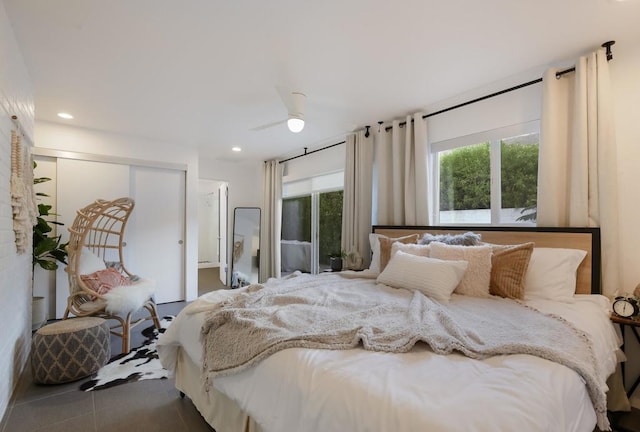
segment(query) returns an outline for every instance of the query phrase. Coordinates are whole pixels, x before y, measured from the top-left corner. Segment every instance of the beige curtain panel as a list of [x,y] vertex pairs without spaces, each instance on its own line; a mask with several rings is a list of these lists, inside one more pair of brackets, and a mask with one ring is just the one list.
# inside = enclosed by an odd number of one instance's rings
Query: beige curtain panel
[[281,273],[281,249],[280,245],[281,235],[282,203],[282,165],[276,160],[272,160],[264,163],[263,177],[264,181],[263,201],[263,208],[261,224],[261,234],[260,242],[261,246],[260,257],[260,273],[259,278],[260,282],[264,282],[271,277],[280,277]]
[[364,131],[359,131],[346,137],[346,155],[344,177],[344,185],[341,248],[348,253],[347,268],[356,269],[368,268],[370,261],[371,252],[368,238],[371,231],[372,209],[373,151],[373,133],[366,137]]
[[613,121],[613,105],[608,64],[604,48],[577,60],[575,73],[556,78],[556,69],[547,70],[543,79],[543,103],[539,162],[537,220],[538,226],[551,226],[600,227],[602,238],[602,272],[603,294],[613,297],[620,289],[620,281],[618,204],[617,155],[615,133]]
[[377,170],[377,192],[376,223],[386,225],[429,225],[430,221],[429,189],[427,164],[429,151],[428,144],[426,120],[421,113],[416,113],[403,120],[407,123],[401,128],[399,119],[393,122],[391,131],[387,133],[383,127],[375,134],[375,163]]

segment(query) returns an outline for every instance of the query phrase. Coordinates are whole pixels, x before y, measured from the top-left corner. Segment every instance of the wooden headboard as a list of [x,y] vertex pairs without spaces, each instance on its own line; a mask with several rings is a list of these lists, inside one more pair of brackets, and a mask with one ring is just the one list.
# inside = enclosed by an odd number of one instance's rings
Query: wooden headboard
[[378,225],[373,227],[372,232],[392,237],[397,237],[416,233],[421,234],[427,233],[436,234],[453,234],[470,231],[480,234],[484,242],[499,244],[516,244],[528,242],[534,242],[537,247],[550,247],[580,249],[587,251],[586,257],[578,268],[576,290],[576,294],[600,294],[600,228],[552,228],[530,227],[485,227],[457,226],[453,227],[445,226],[400,226]]

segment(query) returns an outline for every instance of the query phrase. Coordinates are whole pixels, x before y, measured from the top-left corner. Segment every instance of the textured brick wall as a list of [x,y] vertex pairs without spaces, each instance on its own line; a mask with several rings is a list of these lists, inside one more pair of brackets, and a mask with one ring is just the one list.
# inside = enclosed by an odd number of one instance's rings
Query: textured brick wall
[[[33,136],[34,113],[33,102],[33,88],[4,7],[4,3],[0,1],[0,316],[2,320],[0,327],[0,418],[4,415],[19,375],[26,363],[29,351],[31,332],[31,253],[17,255],[15,247],[9,186],[10,182],[11,130],[14,126],[10,118],[11,114],[18,115],[27,136]],[[27,145],[25,139],[22,145]]]

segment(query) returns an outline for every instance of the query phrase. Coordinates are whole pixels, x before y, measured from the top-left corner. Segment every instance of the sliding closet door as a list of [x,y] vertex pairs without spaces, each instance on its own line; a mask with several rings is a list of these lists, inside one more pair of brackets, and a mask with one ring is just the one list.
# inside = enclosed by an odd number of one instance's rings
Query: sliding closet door
[[185,171],[131,166],[131,189],[136,205],[129,222],[126,235],[128,244],[135,245],[129,252],[129,269],[146,278],[153,279],[156,284],[156,302],[161,303],[185,300],[184,277],[185,201]]
[[[62,228],[63,241],[68,241],[68,230],[76,216],[76,211],[99,198],[109,200],[124,197],[134,197],[135,206],[125,232],[124,258],[128,269],[144,278],[153,279],[156,283],[156,302],[161,303],[185,300],[184,277],[185,193],[185,171],[157,168],[131,166],[121,164],[57,158],[57,184],[56,195],[58,219],[66,225]],[[56,317],[61,318],[65,310],[68,294],[68,284],[67,273],[60,269],[56,276]]]
[[[58,218],[56,219],[65,224],[58,232],[62,234],[62,242],[67,242],[69,238],[68,228],[73,224],[77,210],[91,203],[97,199],[113,200],[117,198],[130,196],[130,169],[127,165],[57,158],[57,180],[56,197]],[[56,318],[61,318],[65,310],[69,293],[68,288],[68,276],[61,265],[56,276]],[[125,260],[129,259],[125,255]]]

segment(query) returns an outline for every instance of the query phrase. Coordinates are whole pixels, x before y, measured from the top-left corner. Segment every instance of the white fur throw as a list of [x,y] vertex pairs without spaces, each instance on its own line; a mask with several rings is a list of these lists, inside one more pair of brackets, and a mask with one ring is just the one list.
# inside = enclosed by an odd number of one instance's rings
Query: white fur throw
[[433,242],[439,242],[451,245],[468,246],[472,246],[481,244],[481,235],[470,231],[462,234],[440,234],[434,235],[429,233],[425,233],[422,238],[419,239],[417,243],[423,245],[427,245]]
[[119,314],[126,314],[130,312],[134,312],[142,308],[145,302],[150,299],[155,291],[155,281],[140,278],[142,279],[131,285],[114,287],[107,293],[104,296],[107,302],[106,310],[110,313]]
[[599,377],[589,337],[562,319],[546,315],[509,299],[458,296],[446,305],[437,303],[420,293],[378,285],[369,279],[344,279],[337,275],[328,274],[319,276],[303,275],[255,287],[256,292],[244,292],[217,305],[207,317],[202,327],[204,350],[204,372],[207,381],[216,376],[240,372],[274,353],[287,348],[350,349],[360,345],[366,350],[401,353],[410,351],[417,342],[425,342],[437,354],[448,354],[457,351],[469,357],[479,359],[502,354],[529,354],[562,364],[576,371],[584,380],[596,412],[600,429],[608,430],[606,411],[606,382]]

